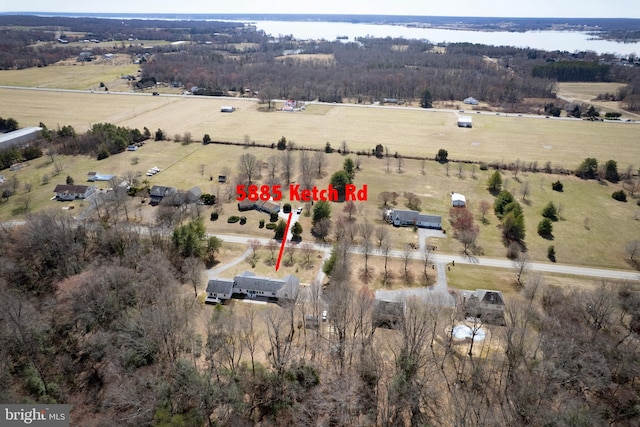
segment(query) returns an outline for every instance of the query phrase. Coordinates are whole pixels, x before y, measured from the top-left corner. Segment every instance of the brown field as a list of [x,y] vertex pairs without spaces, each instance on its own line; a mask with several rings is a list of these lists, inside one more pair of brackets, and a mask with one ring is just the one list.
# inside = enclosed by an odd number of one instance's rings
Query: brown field
[[313,63],[317,65],[331,65],[335,63],[335,58],[333,54],[299,54],[295,55],[289,55],[279,56],[274,59],[282,61],[309,62]]
[[[323,147],[328,141],[337,149],[344,140],[351,151],[369,151],[380,143],[393,154],[433,157],[439,148],[447,148],[450,159],[458,159],[489,162],[497,161],[512,162],[518,159],[528,162],[535,161],[541,165],[550,160],[553,165],[573,169],[585,157],[617,160],[621,170],[640,157],[640,128],[637,124],[577,121],[498,115],[473,114],[474,126],[471,130],[456,127],[457,113],[436,112],[419,109],[333,105],[308,105],[306,111],[293,113],[277,112],[261,113],[255,101],[225,98],[205,98],[189,96],[156,97],[146,94],[133,95],[96,93],[76,93],[6,89],[0,89],[0,96],[4,101],[0,107],[0,117],[15,117],[23,127],[43,122],[50,127],[68,124],[80,131],[88,129],[92,123],[109,122],[123,126],[165,130],[168,135],[189,131],[197,139],[207,132],[216,140],[241,142],[247,134],[252,141],[263,144],[273,143],[283,136],[300,146]],[[232,114],[219,112],[222,105],[234,105],[238,110]],[[615,150],[610,149],[615,142]]]
[[584,83],[562,82],[557,84],[558,90],[558,96],[565,100],[579,102],[597,107],[602,113],[611,112],[619,112],[623,114],[622,119],[628,118],[637,119],[640,115],[636,113],[628,112],[623,109],[623,103],[616,101],[597,100],[596,97],[600,94],[617,94],[618,90],[627,85],[620,83]]

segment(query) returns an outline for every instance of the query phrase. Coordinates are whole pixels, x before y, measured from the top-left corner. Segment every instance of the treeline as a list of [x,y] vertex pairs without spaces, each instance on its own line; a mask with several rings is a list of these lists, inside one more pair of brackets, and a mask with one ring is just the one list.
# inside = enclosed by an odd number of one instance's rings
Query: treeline
[[600,64],[595,62],[573,61],[559,61],[534,67],[532,72],[534,77],[553,79],[562,82],[601,82],[608,81],[608,75],[611,67],[606,64]]
[[[201,426],[206,425],[473,425],[636,425],[640,419],[637,382],[640,293],[628,284],[606,282],[574,291],[546,285],[533,274],[523,279],[522,295],[507,301],[504,328],[475,322],[473,328],[487,330],[484,342],[455,341],[449,328],[463,320],[467,311],[412,299],[394,323],[396,330],[377,329],[373,291],[352,288],[351,274],[361,265],[350,256],[348,244],[337,246],[330,280],[319,300],[320,288],[313,284],[308,298],[287,306],[202,306],[184,286],[202,282],[197,273],[203,269],[188,234],[201,241],[197,223],[177,230],[170,236],[152,227],[145,233],[122,225],[86,227],[57,211],[28,216],[26,224],[0,230],[0,400],[4,402],[30,401],[53,403],[72,403],[73,425],[118,426],[161,425]],[[324,303],[328,304],[327,322],[305,324],[307,319],[320,319]]]

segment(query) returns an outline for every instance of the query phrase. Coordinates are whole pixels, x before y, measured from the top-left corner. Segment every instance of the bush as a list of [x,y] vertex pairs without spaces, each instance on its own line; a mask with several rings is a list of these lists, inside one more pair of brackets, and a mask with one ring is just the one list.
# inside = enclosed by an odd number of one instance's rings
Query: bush
[[212,221],[216,221],[219,217],[219,214],[216,212],[212,212],[210,216],[210,220]]
[[480,163],[479,169],[483,171],[487,171],[488,169],[488,165],[485,163]]
[[291,212],[291,205],[289,203],[285,203],[283,206],[283,213],[287,214]]
[[236,216],[230,216],[227,221],[229,223],[235,223],[239,221],[240,221],[240,217]]
[[440,148],[438,152],[435,159],[439,162],[442,163],[446,163],[448,160],[448,151],[444,149]]
[[538,225],[538,234],[543,237],[548,237],[552,236],[553,229],[553,225],[551,220],[548,218],[543,218]]
[[553,183],[552,184],[552,189],[555,191],[562,192],[563,190],[563,185],[559,180]]
[[272,230],[276,228],[276,224],[274,223],[271,223],[267,224],[265,228],[269,230]]
[[265,224],[265,220],[263,219],[262,218],[259,222],[259,228],[264,228]]
[[612,194],[612,198],[618,201],[625,202],[627,201],[627,197],[625,192],[622,190],[618,190],[620,191],[617,191]]
[[553,203],[554,202],[549,202],[544,208],[542,212],[542,216],[552,221],[558,221],[558,213],[557,209]]
[[240,224],[242,225],[246,224],[247,220],[245,216],[241,216],[243,217],[240,217]]
[[270,214],[270,222],[273,223],[278,221],[278,214],[274,212]]
[[556,262],[556,257],[554,245],[551,245],[548,247],[547,254],[548,259],[552,261],[552,262]]

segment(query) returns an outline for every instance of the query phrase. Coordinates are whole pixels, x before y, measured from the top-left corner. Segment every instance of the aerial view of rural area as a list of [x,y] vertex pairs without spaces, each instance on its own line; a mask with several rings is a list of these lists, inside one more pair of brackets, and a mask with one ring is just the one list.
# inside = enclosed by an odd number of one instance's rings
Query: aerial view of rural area
[[308,2],[240,0],[229,2],[3,0],[0,6],[0,425],[57,427],[370,426],[391,427],[640,426],[640,7],[632,0],[610,3],[588,0],[522,2],[461,0],[439,4],[417,0]]

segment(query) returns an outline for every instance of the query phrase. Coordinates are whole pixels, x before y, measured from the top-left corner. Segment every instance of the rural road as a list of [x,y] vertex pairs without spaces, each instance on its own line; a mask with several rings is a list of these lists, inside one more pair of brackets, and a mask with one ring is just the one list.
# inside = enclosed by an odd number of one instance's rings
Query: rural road
[[[573,275],[597,278],[640,281],[640,272],[636,271],[593,268],[561,264],[541,263],[531,262],[527,264],[528,271],[533,271]],[[514,262],[510,260],[480,257],[468,257],[456,255],[441,254],[431,253],[431,262],[436,265],[446,265],[452,262],[461,265],[472,265],[496,268],[509,269],[515,269]],[[244,244],[248,244],[249,240],[255,239],[255,237],[234,235],[214,234],[219,238],[226,242]],[[315,250],[327,252],[331,251],[332,245],[310,242]],[[389,256],[393,258],[401,258],[404,252],[400,250],[391,250]],[[417,250],[411,252],[411,259],[421,259],[421,252]],[[359,246],[351,249],[350,253],[362,254],[364,250]],[[383,256],[383,253],[378,249],[373,249],[370,256]],[[263,245],[271,239],[257,238]]]

